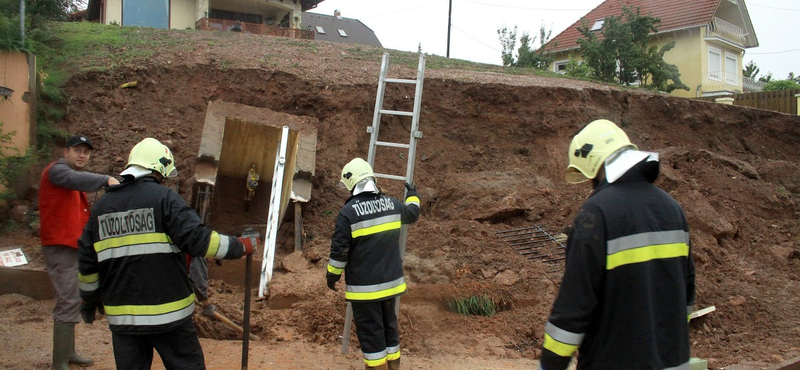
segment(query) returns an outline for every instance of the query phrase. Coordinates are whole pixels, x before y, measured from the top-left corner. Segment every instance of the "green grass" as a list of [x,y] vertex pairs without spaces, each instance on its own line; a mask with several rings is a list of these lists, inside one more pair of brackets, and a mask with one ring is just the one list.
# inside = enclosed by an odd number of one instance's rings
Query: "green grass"
[[481,296],[455,297],[446,300],[445,305],[448,310],[465,316],[476,315],[488,317],[491,317],[500,311],[500,305],[487,295],[485,294]]

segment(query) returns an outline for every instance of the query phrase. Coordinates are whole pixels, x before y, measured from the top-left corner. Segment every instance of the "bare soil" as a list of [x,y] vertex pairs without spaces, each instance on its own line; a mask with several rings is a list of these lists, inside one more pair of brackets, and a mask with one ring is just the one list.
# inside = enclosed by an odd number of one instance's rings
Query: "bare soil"
[[[499,238],[497,232],[537,225],[557,233],[566,228],[591,190],[589,186],[569,185],[563,179],[569,140],[586,122],[603,117],[619,123],[641,149],[661,152],[662,174],[657,183],[679,201],[688,214],[697,272],[697,309],[715,305],[716,311],[691,322],[692,356],[708,359],[710,370],[743,363],[766,367],[800,356],[800,207],[800,117],[686,99],[562,78],[456,70],[444,66],[428,69],[425,81],[415,179],[421,193],[423,212],[420,221],[410,228],[405,264],[410,292],[402,298],[400,325],[404,364],[419,369],[532,369],[539,355],[543,328],[556,293],[563,261],[549,263],[524,258]],[[362,368],[355,334],[351,335],[349,354],[339,355],[345,304],[342,294],[326,290],[324,271],[334,219],[347,194],[336,184],[341,166],[355,156],[366,157],[369,137],[364,128],[372,123],[381,50],[320,42],[295,42],[282,38],[197,32],[169,31],[162,36],[176,39],[178,47],[160,49],[148,60],[75,76],[68,82],[68,114],[60,125],[68,131],[88,133],[96,147],[90,170],[117,174],[131,147],[144,137],[157,137],[173,149],[181,177],[169,184],[190,200],[193,170],[208,102],[219,99],[319,120],[313,199],[302,208],[307,241],[302,253],[293,254],[293,224],[285,221],[279,235],[275,276],[267,300],[252,303],[251,330],[262,339],[252,342],[250,364],[257,368]],[[0,364],[8,368],[47,369],[52,301],[36,301],[17,295],[0,296],[5,319],[0,322],[0,338],[11,355],[0,359]],[[238,368],[241,354],[237,333],[220,323],[195,315],[210,370]],[[109,333],[103,320],[79,327],[79,347],[98,360],[97,369],[114,368]],[[493,317],[462,316],[445,310],[444,299],[476,294],[492,296],[504,309]],[[242,323],[243,286],[216,279],[211,281],[211,298],[223,314]],[[1,245],[22,245],[34,269],[41,261],[37,238],[24,229],[5,235]],[[382,141],[408,141],[410,121],[386,118],[382,123]],[[384,107],[410,111],[414,92],[406,87],[389,87]],[[404,169],[405,159],[400,151],[379,151],[375,168]],[[398,64],[389,68],[391,77],[413,78],[416,67]],[[400,184],[380,183],[389,194],[400,196]],[[138,89],[119,89],[120,83],[138,81]],[[215,201],[232,201],[233,195],[217,194]]]

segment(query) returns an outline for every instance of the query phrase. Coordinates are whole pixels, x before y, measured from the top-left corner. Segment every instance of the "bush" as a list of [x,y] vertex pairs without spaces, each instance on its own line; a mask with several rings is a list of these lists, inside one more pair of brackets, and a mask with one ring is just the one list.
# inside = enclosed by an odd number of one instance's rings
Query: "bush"
[[795,89],[800,89],[800,84],[794,81],[790,80],[778,80],[776,81],[772,81],[765,84],[763,88],[763,91],[792,90]]

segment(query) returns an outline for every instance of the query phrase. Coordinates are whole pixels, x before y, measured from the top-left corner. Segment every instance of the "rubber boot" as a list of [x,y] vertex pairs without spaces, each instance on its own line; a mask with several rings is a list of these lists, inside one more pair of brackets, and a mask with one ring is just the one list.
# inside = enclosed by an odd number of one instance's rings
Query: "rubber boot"
[[52,370],[69,370],[68,361],[70,356],[71,344],[70,338],[71,334],[71,330],[68,324],[62,323],[54,320],[53,333],[53,339]]
[[400,368],[400,359],[398,358],[399,359],[387,361],[388,369],[389,370],[399,370]]
[[383,363],[383,364],[376,367],[371,367],[365,364],[365,370],[388,370],[388,366],[387,363]]
[[76,353],[75,348],[75,323],[66,323],[70,328],[70,334],[69,338],[70,340],[70,344],[69,359],[67,363],[76,364],[82,367],[91,365],[95,362],[90,358],[82,357]]

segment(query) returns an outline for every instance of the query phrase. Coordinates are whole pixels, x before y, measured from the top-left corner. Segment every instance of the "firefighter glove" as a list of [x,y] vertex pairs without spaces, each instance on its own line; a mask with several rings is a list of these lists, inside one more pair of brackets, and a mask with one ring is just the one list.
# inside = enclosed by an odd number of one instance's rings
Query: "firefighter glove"
[[99,311],[101,315],[104,315],[104,310],[102,304],[98,303],[90,303],[84,302],[82,305],[80,310],[83,321],[88,324],[92,324],[95,318],[96,311]]
[[407,197],[416,196],[418,196],[416,186],[415,184],[406,182],[405,185],[406,190],[407,188]]
[[334,291],[338,291],[335,285],[340,279],[342,275],[338,275],[328,272],[327,271],[326,276],[327,284],[328,288]]
[[257,247],[260,243],[260,234],[251,228],[246,228],[243,233],[241,237],[238,238],[244,247],[244,255],[251,255],[257,251]]

